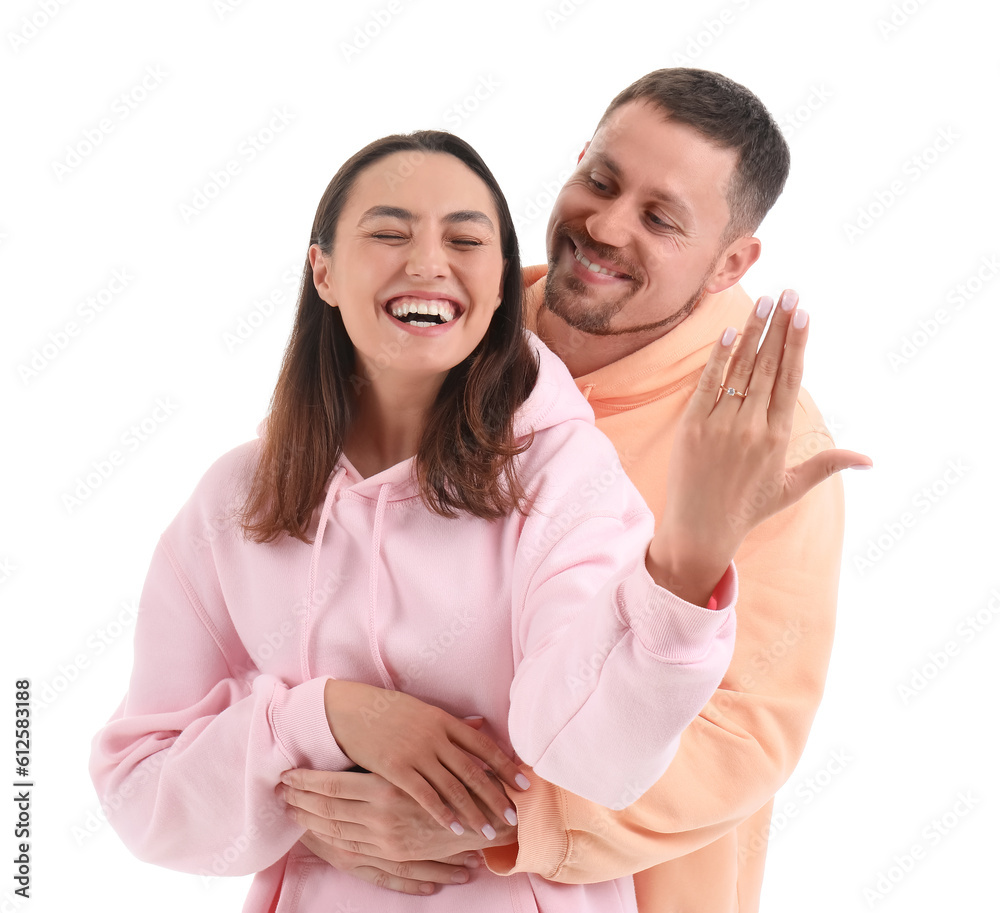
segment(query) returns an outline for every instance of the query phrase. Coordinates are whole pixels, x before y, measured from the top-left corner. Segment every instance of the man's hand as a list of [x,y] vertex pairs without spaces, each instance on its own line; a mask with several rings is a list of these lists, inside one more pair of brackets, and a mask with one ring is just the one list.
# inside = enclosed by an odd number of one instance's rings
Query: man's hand
[[307,831],[300,842],[318,857],[326,861],[337,869],[378,886],[401,893],[427,895],[434,893],[439,885],[463,884],[469,882],[473,872],[483,863],[478,853],[462,853],[439,860],[396,862],[374,856],[355,853],[334,846],[313,832]]
[[[375,773],[329,772],[295,769],[283,775],[284,784],[277,787],[278,794],[287,802],[290,816],[331,849],[378,859],[389,863],[417,860],[438,860],[490,846],[502,846],[516,841],[517,828],[480,805],[480,810],[492,822],[497,836],[489,840],[480,833],[468,831],[461,836],[443,828],[408,794]],[[493,778],[494,786],[502,791],[502,786]],[[354,860],[352,868],[360,863]]]

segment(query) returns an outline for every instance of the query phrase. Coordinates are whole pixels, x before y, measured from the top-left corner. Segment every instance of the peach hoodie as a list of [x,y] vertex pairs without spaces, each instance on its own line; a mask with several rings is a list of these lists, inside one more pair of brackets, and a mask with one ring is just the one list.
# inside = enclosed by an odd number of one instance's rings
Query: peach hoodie
[[[639,913],[757,913],[773,797],[790,775],[801,754],[822,694],[832,645],[843,535],[843,487],[838,475],[820,484],[797,504],[765,522],[748,536],[734,560],[740,571],[739,623],[734,657],[717,692],[682,736],[679,750],[664,777],[635,803],[621,811],[610,811],[532,777],[533,789],[515,797],[519,822],[518,845],[486,851],[488,867],[499,873],[533,872],[563,883],[587,883],[634,873]],[[594,409],[597,426],[612,439],[626,471],[657,518],[662,514],[666,487],[665,471],[676,425],[693,392],[712,345],[727,325],[742,328],[753,304],[739,285],[705,299],[680,325],[641,350],[575,381]],[[805,390],[801,391],[789,449],[789,464],[795,464],[834,445],[817,408]],[[526,269],[528,324],[533,327],[543,291],[545,266]]]

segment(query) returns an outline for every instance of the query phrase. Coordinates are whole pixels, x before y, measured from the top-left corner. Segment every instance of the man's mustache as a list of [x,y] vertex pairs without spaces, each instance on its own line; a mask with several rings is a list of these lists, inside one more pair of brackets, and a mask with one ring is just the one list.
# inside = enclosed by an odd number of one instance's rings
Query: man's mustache
[[593,253],[597,257],[614,265],[615,271],[623,273],[634,279],[639,271],[637,266],[622,256],[619,248],[612,247],[595,241],[585,230],[562,224],[556,230],[556,238],[568,238],[577,248],[585,248]]

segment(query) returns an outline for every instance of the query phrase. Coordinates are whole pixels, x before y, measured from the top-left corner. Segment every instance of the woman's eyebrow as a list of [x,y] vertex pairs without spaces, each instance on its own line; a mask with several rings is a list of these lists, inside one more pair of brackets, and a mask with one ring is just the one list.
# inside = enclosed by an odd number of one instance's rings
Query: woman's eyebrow
[[447,214],[444,218],[445,221],[450,223],[473,222],[480,223],[492,230],[495,229],[492,220],[483,212],[476,210],[461,210]]
[[414,217],[411,212],[403,208],[385,205],[376,205],[365,211],[362,215],[359,224],[374,218],[384,218],[382,217],[397,218],[406,221],[413,221]]
[[[408,222],[417,221],[412,211],[399,207],[386,205],[376,205],[365,211],[359,221],[359,225],[376,218],[395,218]],[[444,216],[444,221],[451,224],[467,222],[474,222],[482,224],[491,230],[495,230],[492,220],[482,211],[474,210],[460,210],[449,213]]]

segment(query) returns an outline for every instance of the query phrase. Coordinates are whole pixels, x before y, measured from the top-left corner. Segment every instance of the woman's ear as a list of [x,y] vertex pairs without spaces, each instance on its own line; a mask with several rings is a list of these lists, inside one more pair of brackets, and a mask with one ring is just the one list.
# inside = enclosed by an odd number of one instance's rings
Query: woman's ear
[[329,257],[326,256],[317,244],[312,244],[309,249],[309,259],[314,285],[321,299],[333,307],[337,307],[335,295],[331,282]]

